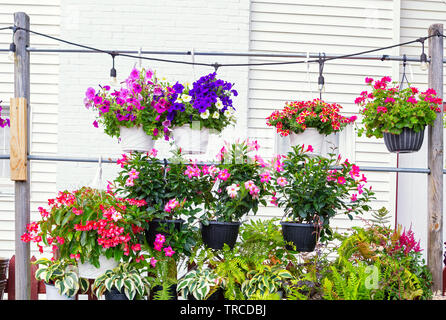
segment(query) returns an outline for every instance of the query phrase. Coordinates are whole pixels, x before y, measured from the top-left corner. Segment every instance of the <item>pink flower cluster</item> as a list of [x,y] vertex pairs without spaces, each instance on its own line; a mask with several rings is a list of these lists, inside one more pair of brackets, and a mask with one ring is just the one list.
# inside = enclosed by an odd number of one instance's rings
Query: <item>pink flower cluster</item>
[[[160,252],[163,250],[166,257],[172,257],[175,253],[175,251],[170,247],[172,246],[168,246],[164,248],[163,247],[166,240],[164,235],[162,234],[157,234],[155,238],[154,244],[154,248],[155,250]],[[159,261],[154,257],[153,256],[150,260],[152,267],[156,267],[156,263]]]
[[407,255],[412,251],[415,252],[421,252],[422,250],[420,247],[420,241],[417,242],[415,239],[414,233],[410,228],[408,231],[404,230],[392,251],[393,252],[399,251],[402,250],[406,256]]
[[180,207],[180,205],[179,201],[175,199],[172,199],[168,201],[165,206],[164,209],[166,212],[170,213],[176,209]]

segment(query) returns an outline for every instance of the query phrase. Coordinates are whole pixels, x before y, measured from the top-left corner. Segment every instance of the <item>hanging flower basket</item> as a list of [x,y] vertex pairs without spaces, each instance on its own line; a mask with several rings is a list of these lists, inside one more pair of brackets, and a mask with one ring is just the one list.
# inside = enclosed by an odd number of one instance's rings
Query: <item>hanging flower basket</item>
[[[296,251],[303,252],[310,252],[314,251],[316,245],[317,239],[317,229],[314,224],[299,223],[289,222],[281,222],[282,228],[283,237],[286,242],[292,242],[296,247]],[[286,247],[287,250],[295,250],[291,245],[287,244]]]
[[224,244],[226,244],[232,249],[236,242],[239,232],[240,222],[229,222],[209,221],[208,225],[201,224],[201,231],[203,243],[209,247],[215,250],[219,250],[223,248]]
[[139,151],[140,152],[147,152],[153,149],[154,143],[153,137],[146,134],[141,125],[129,128],[125,127],[120,127],[121,148],[125,152]]
[[321,155],[323,150],[325,136],[319,133],[316,128],[307,128],[304,132],[295,134],[297,133],[292,132],[289,136],[290,138],[290,146],[303,145],[308,146],[312,146],[312,151],[307,153],[317,155]]
[[111,270],[115,268],[119,265],[119,262],[115,260],[112,258],[109,259],[102,255],[99,258],[100,267],[96,268],[95,266],[88,262],[78,264],[79,276],[79,277],[89,279],[95,279],[104,274],[107,270]]
[[424,129],[418,132],[408,128],[403,128],[401,134],[383,133],[384,141],[387,148],[389,152],[410,153],[419,151],[423,143],[424,135]]
[[414,87],[409,87],[402,89],[398,82],[392,82],[391,77],[384,77],[379,80],[375,80],[366,76],[365,82],[372,88],[371,92],[365,91],[361,92],[360,96],[355,99],[355,103],[361,107],[360,113],[363,115],[362,120],[363,127],[358,130],[358,136],[364,134],[368,137],[384,138],[385,144],[390,152],[401,152],[406,153],[418,151],[422,146],[424,134],[424,130],[427,125],[433,125],[438,113],[441,112],[442,103],[442,99],[436,96],[436,91],[430,88],[423,92]]
[[45,283],[46,296],[47,300],[75,300],[75,296],[69,297],[65,295],[62,295],[56,287],[52,284]]
[[183,154],[202,154],[206,153],[209,137],[209,129],[207,128],[197,129],[191,128],[189,124],[187,124],[180,127],[173,128],[172,133],[175,143],[181,150]]

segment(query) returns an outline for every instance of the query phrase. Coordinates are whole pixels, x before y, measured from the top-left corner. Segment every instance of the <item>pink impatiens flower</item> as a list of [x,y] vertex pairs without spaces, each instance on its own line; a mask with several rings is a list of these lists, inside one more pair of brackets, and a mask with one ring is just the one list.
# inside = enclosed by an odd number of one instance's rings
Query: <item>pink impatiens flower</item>
[[150,264],[153,265],[151,266],[155,268],[156,264],[158,261],[159,260],[156,260],[153,256],[150,260]]

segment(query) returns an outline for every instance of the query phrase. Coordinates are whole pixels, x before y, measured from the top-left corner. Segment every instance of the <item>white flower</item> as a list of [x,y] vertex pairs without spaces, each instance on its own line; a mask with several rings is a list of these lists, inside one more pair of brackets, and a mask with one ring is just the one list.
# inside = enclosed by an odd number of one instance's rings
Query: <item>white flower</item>
[[182,94],[180,99],[184,102],[190,102],[192,98],[191,96],[186,94]]
[[225,111],[224,112],[224,116],[228,118],[230,118],[232,116],[232,112],[228,109]]
[[218,98],[217,97],[217,101],[215,105],[216,105],[217,109],[221,110],[224,107],[222,101]]
[[235,198],[237,196],[237,192],[238,192],[240,188],[235,184],[233,184],[227,187],[226,188],[228,194],[231,198]]
[[208,118],[210,114],[209,110],[206,110],[206,111],[200,114],[200,116],[202,119],[206,119]]
[[214,119],[218,119],[220,115],[219,114],[220,112],[219,111],[215,111],[212,116]]

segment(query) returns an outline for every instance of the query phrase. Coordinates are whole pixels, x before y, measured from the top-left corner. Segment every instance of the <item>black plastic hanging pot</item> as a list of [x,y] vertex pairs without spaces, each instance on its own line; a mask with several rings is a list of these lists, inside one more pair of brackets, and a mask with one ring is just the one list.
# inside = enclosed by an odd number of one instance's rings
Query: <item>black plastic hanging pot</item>
[[238,235],[241,222],[227,222],[213,221],[209,221],[208,225],[201,224],[201,231],[203,243],[210,248],[215,250],[219,250],[223,248],[224,244],[226,244],[232,249],[236,242]]
[[104,292],[105,300],[129,300],[125,294],[126,293],[122,293],[114,287],[110,290],[111,291],[107,290]]
[[[224,296],[224,292],[223,288],[220,287],[214,291],[206,300],[225,300]],[[187,300],[198,300],[192,295],[194,294],[189,294],[188,293]]]
[[181,219],[173,220],[169,220],[153,219],[153,220],[149,222],[149,226],[147,230],[145,230],[145,235],[149,246],[153,247],[155,239],[157,234],[161,234],[168,238],[169,235],[169,229],[170,231],[172,225],[174,225],[174,229],[178,231],[180,230],[182,225],[185,221]]
[[422,145],[424,137],[424,129],[418,132],[413,131],[413,129],[408,128],[403,128],[401,134],[383,133],[384,141],[387,148],[389,152],[410,153],[419,151]]
[[[306,224],[290,222],[281,222],[284,241],[293,243],[296,247],[295,251],[304,252],[310,252],[314,251],[316,244],[317,240],[317,236],[318,230],[314,224]],[[293,246],[286,244],[286,250],[294,250]]]

